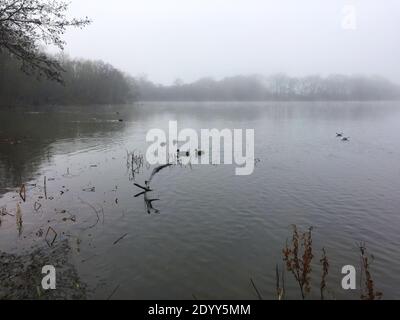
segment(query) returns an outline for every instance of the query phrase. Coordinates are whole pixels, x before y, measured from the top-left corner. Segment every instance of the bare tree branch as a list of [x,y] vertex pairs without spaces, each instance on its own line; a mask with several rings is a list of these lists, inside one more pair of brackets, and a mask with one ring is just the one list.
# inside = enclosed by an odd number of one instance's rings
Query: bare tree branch
[[44,45],[51,45],[61,50],[64,50],[65,42],[62,38],[68,28],[71,27],[83,28],[91,22],[88,18],[80,19],[74,18],[70,19],[65,16],[68,9],[68,4],[63,0],[2,0],[0,3],[0,51],[7,51],[22,62],[22,70],[29,74],[36,72],[41,76],[45,76],[49,79],[62,82],[62,76],[63,69],[57,60],[45,54],[41,48]]

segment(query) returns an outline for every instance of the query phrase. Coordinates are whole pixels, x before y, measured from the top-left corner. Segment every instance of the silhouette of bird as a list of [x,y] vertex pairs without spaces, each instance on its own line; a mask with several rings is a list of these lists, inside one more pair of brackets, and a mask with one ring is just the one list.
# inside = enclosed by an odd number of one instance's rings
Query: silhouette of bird
[[336,133],[336,137],[343,137],[343,133]]
[[201,150],[195,149],[197,150],[195,150],[197,155],[200,156],[204,154],[205,153]]
[[348,137],[343,137],[342,140],[343,141],[347,142],[348,141],[351,139]]

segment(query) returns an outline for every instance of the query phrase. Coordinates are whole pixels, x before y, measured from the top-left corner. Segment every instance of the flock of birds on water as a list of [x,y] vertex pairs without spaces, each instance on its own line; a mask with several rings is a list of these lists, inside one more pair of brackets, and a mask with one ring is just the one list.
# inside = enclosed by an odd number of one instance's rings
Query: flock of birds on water
[[[143,190],[135,196],[136,197],[144,195],[144,198],[146,206],[146,210],[149,215],[152,212],[159,213],[159,211],[153,207],[153,202],[161,200],[159,199],[149,199],[147,194],[153,191],[150,187],[150,183],[153,178],[157,173],[166,168],[172,166],[172,164],[165,164],[167,165],[162,165],[155,168],[150,176],[149,180],[145,181],[145,186],[142,186],[137,183],[133,184]],[[346,142],[350,142],[350,137],[344,135],[343,131],[339,133],[336,133],[336,137],[341,139],[341,141]],[[177,149],[176,153],[178,160],[180,156],[184,156],[189,157],[190,155],[190,151],[182,151],[179,149]],[[196,156],[200,156],[204,155],[204,151],[196,149],[195,154]],[[161,143],[161,146],[166,146],[166,143]]]
[[341,138],[342,141],[346,142],[350,141],[350,137],[343,136],[345,135],[342,133],[336,133],[336,137],[339,138]]
[[[177,156],[179,159],[179,156],[183,155],[188,157],[190,156],[190,152],[189,151],[181,152],[180,149],[177,149]],[[196,148],[195,153],[197,156],[201,156],[205,153],[203,151],[199,150],[198,151]]]

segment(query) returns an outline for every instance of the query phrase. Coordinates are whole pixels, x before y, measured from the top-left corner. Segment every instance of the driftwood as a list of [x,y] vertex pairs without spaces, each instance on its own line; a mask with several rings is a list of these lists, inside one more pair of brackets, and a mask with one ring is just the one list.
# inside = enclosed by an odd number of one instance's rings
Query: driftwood
[[114,245],[115,245],[124,239],[128,234],[129,233],[125,234],[116,240],[113,244]]
[[146,192],[151,192],[154,191],[149,188],[150,187],[145,187],[140,185],[136,183],[134,183],[134,185],[142,189]]
[[45,199],[47,199],[47,179],[45,175],[44,177],[44,189]]
[[154,208],[152,203],[158,201],[160,201],[160,199],[148,199],[148,196],[147,191],[144,195],[144,199],[148,215],[149,214],[151,214],[151,210],[154,210],[155,213],[159,213],[159,210]]
[[19,194],[20,196],[24,203],[25,201],[26,203],[26,189],[25,184],[23,184],[20,189]]
[[[85,201],[79,197],[78,198],[82,203],[87,205],[88,206],[93,210],[96,215],[97,220],[96,221],[94,224],[85,229],[86,230],[93,228],[100,222],[100,218],[98,210],[92,205],[89,203]],[[103,224],[104,222],[104,210],[103,212]]]
[[168,167],[172,166],[172,164],[165,164],[167,165],[162,165],[154,169],[148,181],[148,183],[149,185],[153,178],[153,177],[162,170]]
[[36,212],[39,211],[42,206],[39,202],[35,202],[34,207],[34,209]]
[[16,218],[16,222],[19,235],[23,234],[22,233],[23,224],[22,215],[21,209],[19,204],[17,202]]
[[255,291],[256,292],[259,299],[259,300],[263,300],[263,299],[253,280],[254,279],[250,279],[251,281],[251,283]]
[[108,297],[107,300],[111,300],[111,299],[117,291],[119,289],[120,285],[117,285],[113,291]]
[[[47,243],[50,246],[48,247],[52,247],[58,235],[56,231],[51,227],[49,227],[46,233],[45,239]],[[52,232],[54,236],[52,237],[54,238],[48,239],[48,237],[50,232]],[[49,241],[50,240],[52,241]]]
[[165,168],[172,166],[172,164],[165,164],[167,165],[162,165],[155,168],[150,176],[149,180],[145,182],[145,186],[143,186],[137,183],[134,183],[135,186],[143,190],[143,191],[135,195],[134,197],[138,197],[142,195],[144,195],[145,208],[148,214],[151,214],[152,211],[159,214],[159,210],[155,209],[153,206],[153,202],[160,201],[160,199],[149,199],[148,197],[148,193],[154,191],[150,188],[150,184],[155,175]]

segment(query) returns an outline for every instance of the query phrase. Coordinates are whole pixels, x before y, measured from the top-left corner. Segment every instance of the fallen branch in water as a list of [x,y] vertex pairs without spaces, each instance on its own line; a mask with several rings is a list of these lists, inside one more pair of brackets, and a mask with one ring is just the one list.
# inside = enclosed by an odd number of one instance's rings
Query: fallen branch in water
[[250,279],[251,281],[251,283],[255,291],[256,292],[259,299],[259,300],[263,300],[263,299],[253,280],[254,279]]
[[148,181],[148,183],[149,185],[155,175],[162,170],[168,167],[172,166],[172,164],[165,164],[167,165],[162,165],[158,167],[155,168],[152,173]]
[[0,216],[4,216],[8,215],[8,213],[6,207],[2,207],[0,211]]
[[94,187],[89,187],[91,188],[86,188],[82,189],[82,191],[87,192],[95,192],[96,190],[96,188]]
[[119,242],[123,240],[128,234],[129,233],[125,234],[118,239],[112,244],[115,245]]
[[17,202],[16,218],[16,222],[19,235],[21,235],[22,231],[23,224],[22,215],[21,209],[19,204]]
[[119,289],[120,285],[117,285],[115,289],[113,291],[108,297],[107,300],[111,300],[111,299],[117,291]]
[[91,208],[95,213],[97,218],[96,223],[89,227],[84,230],[87,230],[93,228],[99,223],[100,219],[99,213],[97,209],[94,206],[80,198],[79,196],[78,199],[84,204],[85,204]]
[[35,202],[34,207],[34,209],[36,212],[39,211],[42,206],[39,202]]
[[20,189],[19,194],[20,196],[24,203],[25,201],[26,203],[26,189],[25,184],[23,184]]
[[284,270],[283,268],[280,276],[279,267],[277,263],[276,268],[276,291],[278,300],[283,300],[285,297],[285,277]]
[[146,194],[147,191],[142,191],[144,192],[141,192],[133,196],[136,198],[142,195]]
[[104,226],[105,216],[104,209],[101,205],[102,219],[103,217],[102,223]]
[[47,179],[45,175],[44,177],[44,189],[45,199],[47,199]]
[[[52,247],[58,235],[56,231],[51,227],[49,227],[46,233],[45,239],[46,241],[50,248],[51,247]],[[49,241],[48,236],[51,231],[54,235],[51,241]]]
[[144,190],[144,191],[149,192],[154,191],[150,189],[150,188],[142,186],[136,183],[134,183],[134,185]]

